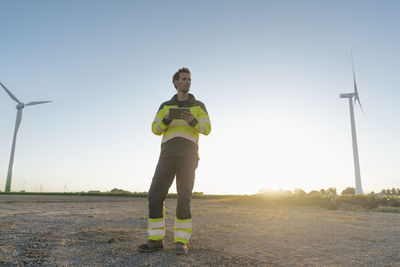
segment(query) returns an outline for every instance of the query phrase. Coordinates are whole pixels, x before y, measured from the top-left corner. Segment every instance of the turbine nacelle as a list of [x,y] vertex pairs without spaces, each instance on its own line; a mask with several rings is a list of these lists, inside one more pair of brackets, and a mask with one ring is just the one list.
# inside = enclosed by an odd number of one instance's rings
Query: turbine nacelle
[[19,103],[15,106],[17,107],[15,108],[19,110],[24,108],[25,106],[25,104],[23,103]]
[[342,93],[341,95],[340,93],[340,98],[347,98],[358,97],[358,93]]

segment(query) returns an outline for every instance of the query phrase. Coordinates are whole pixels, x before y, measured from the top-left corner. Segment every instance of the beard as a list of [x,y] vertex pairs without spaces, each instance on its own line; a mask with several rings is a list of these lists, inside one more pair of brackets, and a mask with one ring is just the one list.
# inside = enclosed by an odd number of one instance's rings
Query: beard
[[184,88],[180,90],[180,91],[184,93],[188,93],[189,92],[189,88]]

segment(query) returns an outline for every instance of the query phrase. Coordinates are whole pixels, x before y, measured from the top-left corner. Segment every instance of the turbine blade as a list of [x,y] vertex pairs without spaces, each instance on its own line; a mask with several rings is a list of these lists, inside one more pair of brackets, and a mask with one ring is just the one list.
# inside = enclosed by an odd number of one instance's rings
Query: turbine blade
[[353,55],[351,53],[352,64],[353,78],[354,88],[354,92],[356,95],[357,97],[358,93],[356,79],[355,74],[354,63],[353,59]]
[[366,117],[362,106],[359,98],[357,94],[357,96],[355,98],[356,103],[358,100],[359,105],[364,116],[365,117]]
[[359,105],[364,116],[365,118],[365,114],[359,98],[358,90],[356,81],[355,72],[353,56],[352,51],[351,53],[352,66],[353,76],[354,90],[355,96],[354,103],[355,105],[358,100]]
[[48,103],[53,101],[33,101],[31,102],[30,102],[26,104],[25,105],[25,106],[29,106],[34,105]]
[[0,84],[7,93],[12,99],[18,103],[22,103],[6,88],[0,81]]

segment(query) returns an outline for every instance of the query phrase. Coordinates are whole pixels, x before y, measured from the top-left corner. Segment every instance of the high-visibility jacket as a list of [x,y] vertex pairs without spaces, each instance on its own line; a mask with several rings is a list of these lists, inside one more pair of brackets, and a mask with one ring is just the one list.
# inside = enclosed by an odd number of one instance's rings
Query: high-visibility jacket
[[[196,100],[192,94],[189,94],[189,99],[184,101],[178,101],[176,93],[171,100],[162,103],[158,111],[152,124],[152,132],[157,135],[163,134],[160,157],[179,156],[199,158],[198,153],[199,133],[207,135],[211,132],[211,122],[205,106],[201,101]],[[188,107],[190,110],[194,118],[190,124],[181,119],[175,119],[171,121],[165,119],[165,115],[169,112],[169,108],[175,108],[178,107]]]

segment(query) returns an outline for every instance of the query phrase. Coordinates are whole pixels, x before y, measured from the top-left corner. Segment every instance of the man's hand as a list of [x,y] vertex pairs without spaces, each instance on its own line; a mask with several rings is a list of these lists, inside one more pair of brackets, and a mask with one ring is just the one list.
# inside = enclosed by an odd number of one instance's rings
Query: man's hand
[[185,120],[189,125],[190,121],[191,123],[193,119],[194,118],[190,110],[188,111],[184,111],[181,116],[181,119]]

